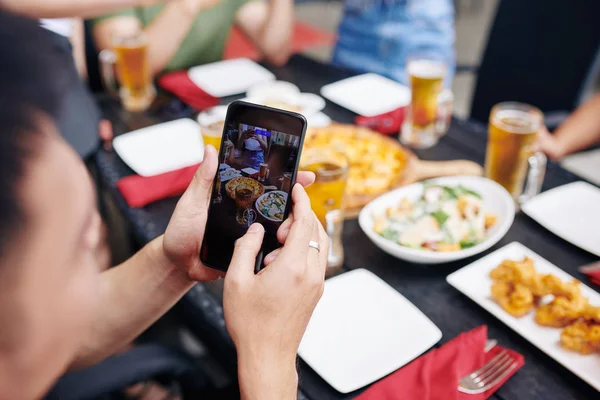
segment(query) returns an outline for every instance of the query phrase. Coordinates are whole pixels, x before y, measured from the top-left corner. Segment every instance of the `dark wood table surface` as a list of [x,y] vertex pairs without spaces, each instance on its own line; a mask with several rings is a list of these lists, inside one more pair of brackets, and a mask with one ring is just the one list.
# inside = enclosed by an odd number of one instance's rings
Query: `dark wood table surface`
[[[433,321],[443,332],[442,344],[462,332],[483,324],[488,325],[490,337],[497,339],[501,345],[509,347],[524,355],[527,364],[497,391],[493,399],[576,399],[599,398],[596,391],[473,302],[446,283],[447,275],[472,261],[513,241],[520,242],[577,278],[585,279],[576,269],[580,265],[594,261],[595,257],[557,237],[523,214],[518,214],[510,231],[500,242],[487,252],[469,259],[438,266],[427,266],[412,264],[392,257],[379,250],[361,231],[356,220],[346,221],[343,237],[345,256],[344,270],[365,268],[375,273],[411,301]],[[225,329],[222,310],[222,282],[197,284],[177,305],[188,324],[201,338],[227,369],[235,374],[235,349]],[[160,201],[139,209],[129,209],[116,188],[117,180],[133,173],[113,151],[101,150],[96,158],[98,170],[104,184],[111,192],[129,224],[135,238],[143,245],[164,232],[177,200],[173,198]],[[485,156],[486,127],[474,122],[453,120],[449,131],[434,148],[416,152],[423,160],[469,159],[482,164]],[[132,114],[124,111],[115,100],[99,96],[98,100],[106,117],[113,122],[116,135],[171,119],[195,115],[192,111],[167,96],[146,114]],[[286,66],[271,69],[279,79],[293,82],[304,91],[318,93],[322,86],[354,74],[301,56],[294,56]],[[300,360],[299,364],[300,386],[300,397],[314,400],[351,399],[355,394],[341,395],[324,382],[320,377]],[[550,163],[543,189],[547,190],[580,179],[554,163]],[[354,114],[328,101],[325,111],[334,121],[352,123]],[[233,99],[223,99],[224,104]]]

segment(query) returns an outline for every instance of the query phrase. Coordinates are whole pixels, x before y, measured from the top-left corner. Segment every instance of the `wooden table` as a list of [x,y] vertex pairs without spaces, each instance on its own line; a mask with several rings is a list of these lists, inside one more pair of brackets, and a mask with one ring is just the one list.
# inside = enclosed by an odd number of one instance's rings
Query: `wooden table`
[[[599,395],[596,391],[477,305],[447,284],[445,279],[448,274],[480,257],[513,241],[520,242],[579,279],[585,279],[576,269],[579,265],[594,261],[594,257],[547,231],[525,215],[518,213],[512,227],[504,239],[486,253],[470,259],[439,266],[425,266],[412,264],[393,258],[376,248],[362,232],[355,220],[346,222],[343,237],[346,259],[343,270],[366,268],[378,275],[421,309],[443,332],[442,344],[462,332],[483,324],[488,324],[490,337],[498,339],[501,344],[518,351],[525,356],[526,364],[516,375],[498,390],[493,399],[588,399]],[[186,321],[210,348],[226,368],[235,374],[235,349],[225,329],[221,304],[222,283],[197,284],[182,300],[178,306],[185,316]],[[104,183],[113,194],[140,244],[146,243],[164,232],[177,200],[173,198],[160,201],[140,209],[132,209],[127,206],[115,186],[118,179],[133,173],[114,152],[101,150],[97,156],[98,171]],[[432,149],[416,152],[423,160],[469,159],[483,164],[485,154],[486,128],[479,124],[454,120],[447,135]],[[192,111],[171,100],[165,100],[161,107],[144,114],[131,114],[126,112],[112,99],[98,97],[105,116],[113,122],[116,135],[121,133],[171,119],[194,115]],[[304,91],[316,93],[324,85],[352,75],[353,73],[313,61],[296,55],[285,67],[271,69],[279,79],[295,83]],[[314,400],[349,399],[354,395],[340,395],[300,360],[300,397]],[[554,163],[549,163],[544,191],[580,179]],[[350,123],[355,116],[350,112],[329,102],[324,111],[335,121]]]

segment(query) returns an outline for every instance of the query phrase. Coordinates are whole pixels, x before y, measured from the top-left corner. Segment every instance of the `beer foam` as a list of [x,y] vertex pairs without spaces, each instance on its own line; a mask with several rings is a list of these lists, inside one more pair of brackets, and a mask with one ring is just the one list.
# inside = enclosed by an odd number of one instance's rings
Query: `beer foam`
[[[523,110],[499,110],[493,115],[492,123],[497,127],[507,132],[522,134],[526,134],[536,132],[539,128],[539,121],[537,121],[535,115]],[[510,120],[510,123],[507,123],[506,120]]]
[[439,78],[444,78],[446,73],[446,69],[445,65],[441,62],[430,60],[417,60],[408,62],[408,71],[410,75],[414,76],[428,79]]

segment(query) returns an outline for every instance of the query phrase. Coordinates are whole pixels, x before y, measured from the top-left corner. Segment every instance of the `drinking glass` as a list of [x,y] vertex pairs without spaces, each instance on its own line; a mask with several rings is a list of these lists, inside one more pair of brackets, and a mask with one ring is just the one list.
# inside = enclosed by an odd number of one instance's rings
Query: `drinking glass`
[[[197,120],[200,126],[200,130],[203,137],[204,144],[207,145],[209,144],[213,146],[219,151],[226,117],[227,106],[216,106],[200,113]],[[224,158],[226,161],[227,157]]]
[[342,235],[344,218],[343,205],[343,199],[347,181],[349,163],[345,155],[330,149],[308,149],[303,152],[300,165],[300,169],[314,172],[316,176],[315,184],[305,188],[311,200],[312,208],[316,215],[328,234],[330,239],[327,270],[327,275],[330,276],[339,270],[343,264],[344,254],[342,243]]
[[237,209],[236,217],[236,221],[241,225],[249,226],[254,220],[250,212],[250,208],[254,199],[254,193],[252,189],[239,185],[235,191],[235,201]]
[[128,35],[114,35],[112,42],[112,49],[103,50],[99,55],[101,73],[106,89],[110,92],[117,94],[117,85],[114,71],[116,66],[120,87],[118,94],[125,109],[134,112],[144,111],[150,106],[156,94],[152,81],[152,77],[148,54],[148,41],[142,33],[133,33]]
[[543,115],[540,110],[530,105],[514,102],[504,102],[496,105],[492,108],[489,121],[488,138],[485,165],[485,173],[487,177],[499,183],[510,193],[517,204],[525,202],[540,192],[545,173],[547,159],[543,153],[534,151],[534,145],[538,138],[539,132],[543,125]]
[[268,164],[263,162],[264,163],[260,163],[259,175],[258,179],[260,182],[264,182],[268,179],[269,173],[270,172],[268,166]]
[[284,173],[282,178],[281,179],[281,191],[283,191],[287,193],[290,191],[291,187],[291,185],[292,173],[287,172],[285,173]]
[[407,68],[411,90],[411,103],[406,118],[406,122],[403,126],[400,137],[402,143],[409,147],[416,148],[429,148],[436,144],[439,138],[438,129],[438,105],[443,88],[443,83],[447,73],[446,63],[439,56],[425,54],[409,57]]

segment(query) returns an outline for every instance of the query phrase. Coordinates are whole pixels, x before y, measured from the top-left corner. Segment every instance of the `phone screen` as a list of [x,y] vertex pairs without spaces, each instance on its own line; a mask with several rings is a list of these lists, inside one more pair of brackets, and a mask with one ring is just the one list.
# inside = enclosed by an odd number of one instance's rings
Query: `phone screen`
[[305,127],[305,120],[296,114],[280,112],[262,107],[236,102],[228,111],[219,153],[219,165],[211,196],[206,230],[200,256],[203,263],[210,267],[225,271],[230,263],[233,252],[235,241],[245,234],[249,226],[256,222],[261,223],[266,230],[261,251],[257,258],[256,269],[261,269],[263,257],[280,246],[276,237],[276,232],[283,221],[288,215],[291,203],[291,190],[295,181]]

